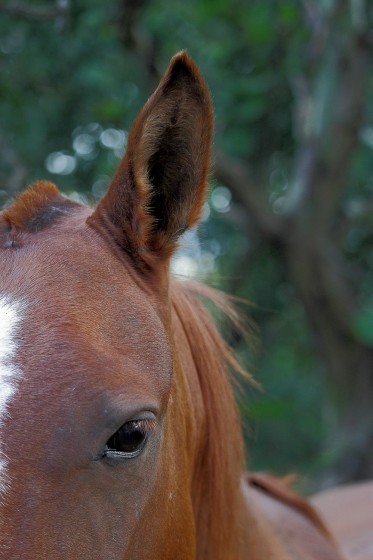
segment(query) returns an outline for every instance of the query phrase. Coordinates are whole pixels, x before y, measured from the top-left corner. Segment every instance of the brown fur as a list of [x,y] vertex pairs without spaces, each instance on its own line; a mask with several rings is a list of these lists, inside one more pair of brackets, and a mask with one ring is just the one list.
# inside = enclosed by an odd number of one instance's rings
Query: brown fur
[[74,208],[78,207],[78,204],[61,196],[57,188],[53,183],[46,181],[37,181],[26,190],[18,196],[12,205],[2,213],[2,217],[8,223],[10,231],[12,230],[35,233],[51,225],[57,220],[67,214]]
[[[193,476],[194,508],[197,528],[198,558],[202,559],[226,560],[239,558],[242,541],[242,528],[240,524],[242,501],[239,483],[243,466],[243,452],[240,421],[229,382],[229,368],[233,367],[237,371],[242,371],[232,353],[218,333],[207,312],[197,298],[198,285],[178,282],[172,284],[172,300],[176,315],[181,324],[189,346],[196,369],[204,407],[204,421],[199,427],[202,437]],[[203,294],[222,307],[224,301],[221,294],[210,289]],[[224,307],[229,312],[231,307],[226,299]]]
[[[94,212],[64,200],[53,185],[40,181],[19,197],[0,217],[2,236],[19,235],[23,244],[0,243],[0,295],[24,303],[23,318],[15,336],[19,347],[14,358],[22,373],[1,424],[1,452],[5,454],[11,485],[0,501],[0,560],[106,560],[306,560],[340,560],[340,555],[323,533],[299,511],[299,501],[282,491],[293,506],[285,516],[286,530],[265,514],[249,486],[242,483],[243,445],[240,424],[229,379],[230,368],[243,372],[197,296],[209,297],[237,323],[237,315],[223,295],[201,286],[169,281],[169,258],[183,229],[195,224],[203,204],[209,158],[212,115],[207,89],[193,62],[183,53],[174,57],[158,89],[141,112],[130,135],[128,151],[106,195]],[[143,452],[137,457],[108,464],[104,458],[105,442],[134,415],[152,414],[152,430]],[[303,546],[302,535],[311,539],[312,554]]]
[[100,203],[90,223],[101,231],[114,231],[118,243],[139,262],[138,257],[149,266],[157,258],[168,258],[174,250],[180,234],[197,223],[205,196],[209,164],[213,117],[208,89],[196,66],[185,53],[180,53],[171,60],[169,67],[156,90],[138,116],[129,136],[127,152],[114,178],[107,194]]

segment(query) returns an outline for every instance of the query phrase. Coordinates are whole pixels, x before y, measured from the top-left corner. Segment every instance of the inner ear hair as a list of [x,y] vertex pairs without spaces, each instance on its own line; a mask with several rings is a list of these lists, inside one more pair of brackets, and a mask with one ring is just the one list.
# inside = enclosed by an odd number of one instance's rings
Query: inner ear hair
[[148,211],[154,218],[153,229],[161,231],[171,231],[173,236],[178,236],[180,228],[185,229],[187,225],[191,201],[200,185],[199,169],[198,160],[200,156],[201,148],[198,138],[202,134],[199,108],[191,101],[185,99],[185,93],[182,89],[175,98],[165,99],[160,110],[162,114],[150,118],[146,125],[142,139],[141,151],[142,155],[141,169],[145,172],[145,179],[149,187]]
[[167,233],[168,242],[176,240],[187,228],[195,224],[198,219],[205,192],[204,186],[208,169],[212,120],[211,108],[205,86],[201,88],[199,77],[194,75],[182,65],[176,65],[151,111],[145,118],[138,148],[138,156],[135,160],[135,175],[137,180],[143,184],[148,192],[147,201],[147,212],[153,216],[152,232]]
[[99,204],[89,223],[107,233],[117,245],[133,256],[138,266],[142,263],[169,257],[175,249],[177,239],[186,229],[195,225],[199,219],[205,196],[207,175],[209,168],[213,118],[210,97],[207,87],[196,66],[186,53],[182,52],[174,56],[158,87],[140,112],[129,135],[126,153],[115,175],[107,193]]

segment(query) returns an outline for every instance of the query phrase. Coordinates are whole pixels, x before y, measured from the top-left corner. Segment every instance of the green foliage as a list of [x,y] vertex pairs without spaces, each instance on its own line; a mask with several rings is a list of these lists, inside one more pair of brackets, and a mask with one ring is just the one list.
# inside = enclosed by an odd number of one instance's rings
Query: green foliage
[[364,344],[368,345],[373,346],[373,302],[360,309],[357,313],[353,325],[353,330],[358,339]]
[[[66,193],[82,192],[90,201],[101,196],[123,152],[127,132],[136,113],[155,85],[156,73],[164,69],[169,58],[178,50],[187,49],[199,65],[211,88],[216,112],[216,146],[243,159],[255,172],[255,176],[274,211],[278,211],[280,199],[289,187],[297,138],[294,122],[294,90],[296,82],[304,72],[313,72],[309,50],[310,31],[300,3],[294,0],[213,0],[118,2],[107,3],[97,0],[78,0],[71,3],[69,14],[62,23],[58,18],[46,22],[18,19],[2,13],[0,21],[0,179],[0,202],[30,181],[42,177],[56,181]],[[237,201],[228,202],[224,211],[216,210],[210,199],[210,218],[202,225],[200,251],[214,262],[208,281],[256,303],[248,311],[259,327],[260,350],[254,353],[237,345],[263,386],[263,392],[249,393],[241,404],[247,428],[247,440],[254,467],[312,472],[324,463],[327,400],[324,365],[301,303],[289,281],[283,247],[267,246],[258,235]],[[372,285],[373,279],[371,200],[373,189],[373,120],[371,91],[359,150],[355,154],[337,220],[330,227],[334,237],[340,239],[346,258],[358,275],[356,296],[361,304],[351,328],[355,336],[366,345],[373,345]],[[321,76],[318,86],[328,96],[331,84],[329,66]],[[354,227],[345,229],[343,219],[354,215]],[[12,173],[17,168],[21,169],[22,183],[17,183]]]

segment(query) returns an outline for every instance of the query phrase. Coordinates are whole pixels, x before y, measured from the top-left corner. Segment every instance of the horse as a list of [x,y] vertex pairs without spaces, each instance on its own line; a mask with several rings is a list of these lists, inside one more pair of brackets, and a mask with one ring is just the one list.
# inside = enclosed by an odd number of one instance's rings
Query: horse
[[127,150],[107,191],[94,210],[62,196],[55,185],[47,181],[36,181],[0,213],[0,560],[27,560],[339,560],[343,557],[324,522],[310,503],[295,494],[286,484],[270,476],[245,474],[241,428],[231,384],[231,369],[241,369],[227,344],[222,340],[201,298],[209,298],[234,318],[234,313],[227,298],[205,286],[176,280],[170,276],[170,259],[184,230],[196,226],[204,203],[210,160],[213,114],[209,91],[197,67],[184,51],[173,57],[157,89],[142,108],[129,134]]

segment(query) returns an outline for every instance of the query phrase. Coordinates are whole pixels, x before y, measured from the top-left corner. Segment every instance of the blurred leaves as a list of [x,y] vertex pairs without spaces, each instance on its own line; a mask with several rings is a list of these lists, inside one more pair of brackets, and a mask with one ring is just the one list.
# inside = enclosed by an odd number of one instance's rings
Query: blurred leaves
[[355,317],[353,325],[353,330],[356,337],[364,344],[368,345],[373,346],[373,301],[370,304],[359,310]]
[[[299,2],[295,0],[218,0],[114,1],[84,0],[66,1],[62,14],[57,2],[23,5],[16,15],[9,7],[16,5],[9,0],[0,9],[0,203],[37,177],[55,180],[66,193],[83,193],[90,201],[101,197],[124,149],[124,139],[136,114],[153,89],[169,58],[177,51],[186,48],[203,71],[212,92],[216,114],[216,147],[241,160],[248,170],[246,188],[260,192],[268,212],[286,219],[297,187],[295,159],[300,142],[314,138],[327,149],[320,158],[322,170],[342,134],[328,135],[328,127],[335,115],[335,99],[344,87],[343,78],[349,60],[339,52],[352,42],[350,27],[351,13],[347,2]],[[255,220],[228,184],[218,183],[228,203],[210,201],[201,229],[197,269],[205,263],[210,282],[255,302],[249,312],[260,327],[261,348],[255,354],[237,341],[237,346],[264,387],[263,393],[251,394],[241,404],[247,427],[247,438],[253,467],[313,472],[325,464],[325,448],[333,456],[328,437],[338,414],[330,403],[326,377],[327,365],[316,329],[305,312],[304,304],[289,275],[289,257],[281,240],[273,241],[273,232],[262,235]],[[351,306],[354,310],[349,329],[362,345],[373,345],[373,258],[372,253],[373,231],[373,73],[369,73],[357,148],[352,154],[334,210],[322,232],[328,242],[340,248],[338,258],[331,252],[330,261],[343,261],[351,292]],[[311,222],[326,203],[327,189],[323,183],[317,206],[312,206],[310,194],[306,199],[308,214],[302,225],[311,239],[321,232]],[[329,34],[326,24],[340,5],[342,10]],[[48,11],[49,17],[37,17],[37,10]],[[108,130],[106,145],[101,135]]]

